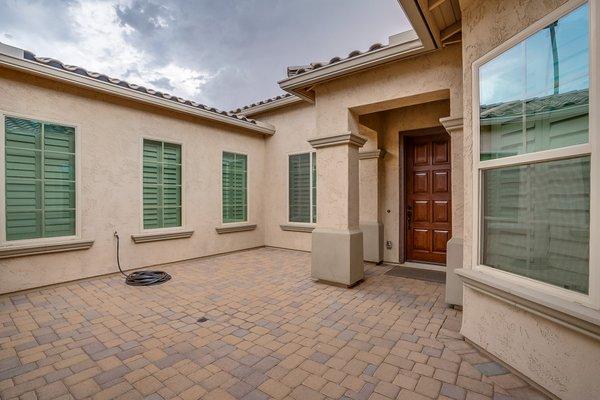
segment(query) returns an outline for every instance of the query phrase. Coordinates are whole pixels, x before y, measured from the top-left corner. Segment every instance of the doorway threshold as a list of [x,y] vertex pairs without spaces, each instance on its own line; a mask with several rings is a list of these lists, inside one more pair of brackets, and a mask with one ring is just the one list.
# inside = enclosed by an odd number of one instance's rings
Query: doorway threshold
[[446,273],[446,267],[442,265],[415,262],[411,261],[406,261],[402,263],[384,262],[383,261],[383,265],[396,267],[397,266],[402,267],[406,267],[418,269],[422,269],[442,272]]

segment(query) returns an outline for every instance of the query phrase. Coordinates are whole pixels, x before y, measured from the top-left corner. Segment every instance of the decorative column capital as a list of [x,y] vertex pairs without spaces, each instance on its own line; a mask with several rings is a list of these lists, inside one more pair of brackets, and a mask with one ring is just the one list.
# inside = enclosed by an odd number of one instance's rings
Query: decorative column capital
[[365,151],[359,152],[359,160],[370,159],[382,159],[385,155],[387,153],[386,150],[382,149],[376,149],[378,150],[369,151]]
[[439,120],[440,122],[446,130],[450,134],[456,131],[464,129],[463,128],[463,116],[453,117],[449,116],[449,117],[440,118]]
[[325,147],[341,145],[350,145],[358,147],[362,147],[366,143],[367,139],[362,136],[350,132],[346,132],[346,133],[324,137],[319,137],[313,138],[308,140],[312,147],[316,149]]

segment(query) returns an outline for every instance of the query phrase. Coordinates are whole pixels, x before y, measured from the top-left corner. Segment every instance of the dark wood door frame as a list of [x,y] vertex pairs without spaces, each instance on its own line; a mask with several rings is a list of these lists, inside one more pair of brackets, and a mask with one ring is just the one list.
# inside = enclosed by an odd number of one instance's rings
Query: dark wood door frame
[[[404,143],[401,180],[405,184],[400,186],[401,202],[400,233],[403,238],[400,243],[404,244],[404,261],[411,261],[446,265],[446,242],[451,236],[451,158],[450,137],[442,126],[401,132]],[[415,163],[415,157],[419,157],[419,162]],[[412,220],[409,227],[409,218]],[[418,174],[419,180],[415,179]],[[417,187],[415,192],[415,183]]]

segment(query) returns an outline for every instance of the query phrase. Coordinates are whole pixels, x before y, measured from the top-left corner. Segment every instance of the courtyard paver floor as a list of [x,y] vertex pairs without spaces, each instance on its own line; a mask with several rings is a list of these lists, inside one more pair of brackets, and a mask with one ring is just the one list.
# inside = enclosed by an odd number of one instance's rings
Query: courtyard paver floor
[[5,399],[269,399],[428,399],[545,399],[517,377],[483,355],[463,340],[459,333],[461,313],[444,305],[444,285],[384,275],[390,267],[367,264],[365,281],[355,288],[347,289],[313,282],[310,278],[310,254],[268,247],[163,266],[174,278],[166,284],[150,287],[127,287],[121,275],[95,278],[0,297],[0,398]]

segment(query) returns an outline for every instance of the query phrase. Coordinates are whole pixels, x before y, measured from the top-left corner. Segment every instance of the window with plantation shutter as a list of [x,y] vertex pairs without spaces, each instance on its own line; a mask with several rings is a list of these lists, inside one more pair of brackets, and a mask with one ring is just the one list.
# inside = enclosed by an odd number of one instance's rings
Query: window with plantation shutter
[[182,161],[180,145],[144,139],[143,145],[143,221],[144,229],[150,229],[174,227],[182,226],[182,176],[181,169]]
[[316,223],[316,200],[317,196],[316,189],[316,153],[311,153],[295,154],[289,156],[289,222]]
[[590,298],[598,298],[600,287],[597,279],[592,279],[599,265],[592,243],[598,243],[597,192],[594,188],[598,170],[597,124],[591,123],[598,87],[591,84],[594,55],[590,50],[598,47],[590,26],[592,12],[588,3],[584,3],[511,42],[511,47],[498,49],[474,63],[476,82],[473,95],[479,104],[479,112],[474,119],[474,138],[473,181],[475,185],[473,220],[474,243],[472,256],[474,268],[485,273],[572,299],[585,302]]
[[5,125],[5,169],[6,241],[53,237],[72,236],[76,234],[76,216],[75,129],[72,127],[20,118],[6,117],[4,121]]
[[223,152],[222,163],[222,217],[224,223],[241,222],[247,221],[247,156],[242,154]]

